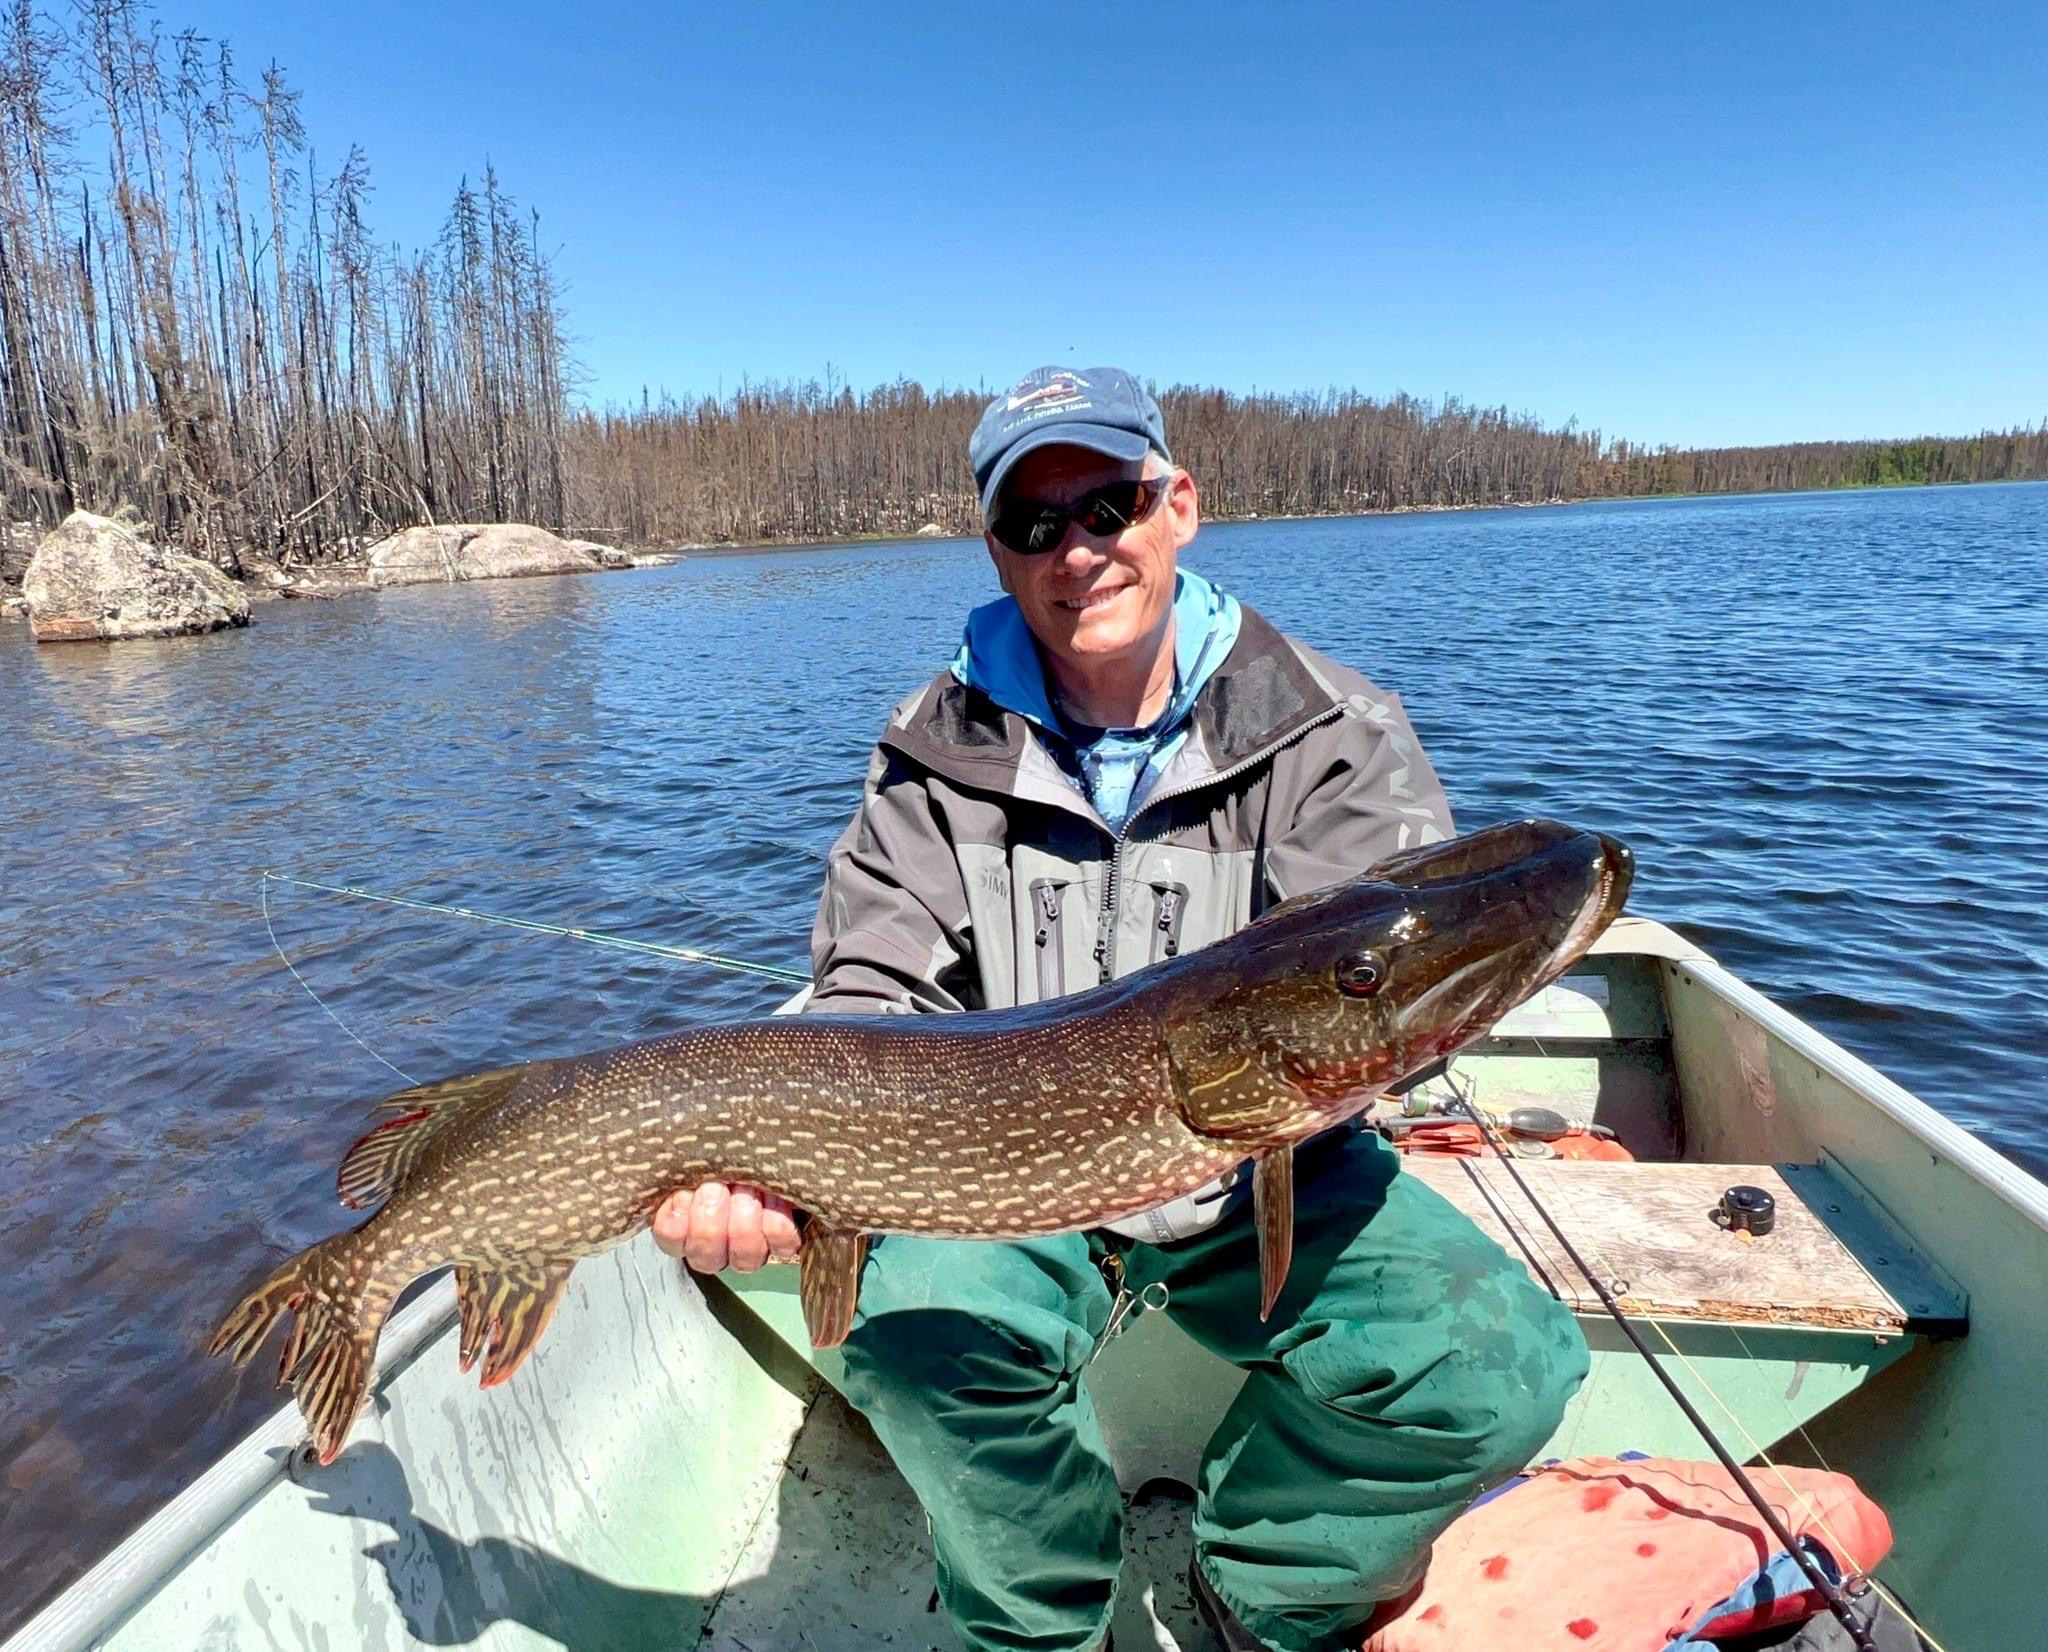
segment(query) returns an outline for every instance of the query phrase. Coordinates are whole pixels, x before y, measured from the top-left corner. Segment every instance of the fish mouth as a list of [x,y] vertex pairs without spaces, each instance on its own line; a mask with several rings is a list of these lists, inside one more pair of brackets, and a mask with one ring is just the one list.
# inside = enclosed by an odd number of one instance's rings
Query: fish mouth
[[1634,856],[1627,846],[1603,834],[1573,829],[1552,821],[1524,821],[1399,856],[1375,869],[1375,875],[1407,891],[1427,920],[1407,960],[1418,988],[1395,1011],[1395,1028],[1412,1056],[1427,1061],[1480,1036],[1496,1019],[1570,969],[1621,912],[1633,881]]
[[1597,884],[1592,898],[1585,903],[1547,966],[1551,980],[1579,959],[1621,913],[1634,877],[1634,855],[1628,846],[1604,834],[1592,833],[1601,850],[1595,873]]

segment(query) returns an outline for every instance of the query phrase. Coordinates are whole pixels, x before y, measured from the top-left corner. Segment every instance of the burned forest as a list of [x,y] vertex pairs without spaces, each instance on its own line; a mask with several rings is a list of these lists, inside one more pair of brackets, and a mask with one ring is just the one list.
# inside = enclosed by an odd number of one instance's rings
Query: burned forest
[[[257,556],[293,565],[345,560],[394,530],[421,523],[517,521],[633,547],[831,539],[977,527],[963,446],[989,388],[929,390],[908,381],[857,391],[834,378],[598,409],[580,403],[565,308],[538,212],[521,208],[491,165],[458,183],[437,239],[418,249],[379,241],[370,228],[371,160],[353,146],[323,172],[283,68],[244,72],[227,43],[165,30],[140,0],[85,0],[63,10],[6,0],[0,62],[0,523],[16,532],[6,574],[19,579],[22,545],[77,507],[117,517],[233,573]],[[1969,437],[1706,450],[1652,449],[1495,407],[1342,390],[1277,396],[1175,386],[1161,393],[1169,427],[1215,518],[1465,507],[1593,498],[2027,478],[2048,475],[2048,425]]]

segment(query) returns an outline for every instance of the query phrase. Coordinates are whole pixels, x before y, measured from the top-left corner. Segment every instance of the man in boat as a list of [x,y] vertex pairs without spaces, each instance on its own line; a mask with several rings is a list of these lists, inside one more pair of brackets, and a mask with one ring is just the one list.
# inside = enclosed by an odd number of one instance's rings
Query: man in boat
[[[813,938],[813,1011],[901,1013],[1008,1007],[1081,989],[1228,934],[1280,899],[1339,881],[1388,854],[1451,834],[1449,806],[1396,697],[1291,638],[1178,560],[1200,523],[1197,482],[1173,461],[1156,401],[1126,372],[1043,368],[990,405],[969,443],[1000,599],[972,611],[952,664],[898,706],[870,761],[861,807],[832,852]],[[1409,1177],[1373,1135],[1345,1126],[1298,1149],[1295,1259],[1287,1288],[1262,1324],[1256,1232],[1245,1173],[1103,1231],[1019,1243],[886,1237],[872,1245],[845,1354],[847,1395],[867,1416],[930,1515],[941,1597],[971,1652],[1072,1652],[1105,1645],[1121,1551],[1119,1490],[1081,1375],[1123,1287],[1165,1286],[1168,1313],[1249,1377],[1203,1455],[1190,1584],[1225,1646],[1296,1652],[1355,1646],[1375,1612],[1417,1585],[1433,1539],[1478,1493],[1522,1468],[1548,1439],[1588,1363],[1573,1319],[1471,1224]],[[704,1272],[794,1257],[801,1239],[790,1209],[757,1189],[708,1185],[670,1199],[654,1221],[657,1240]]]

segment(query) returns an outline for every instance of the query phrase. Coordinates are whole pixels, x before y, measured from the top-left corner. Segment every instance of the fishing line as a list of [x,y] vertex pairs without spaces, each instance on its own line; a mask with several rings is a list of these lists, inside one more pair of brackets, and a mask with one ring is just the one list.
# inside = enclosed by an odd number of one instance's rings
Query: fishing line
[[[266,870],[263,874],[260,890],[260,902],[266,930],[278,956],[294,979],[312,1000],[345,1034],[368,1054],[402,1079],[410,1088],[420,1082],[383,1056],[357,1035],[311,986],[288,957],[275,933],[268,900],[268,886],[274,875]],[[296,881],[288,878],[277,881]]]
[[1761,1517],[1767,1528],[1788,1553],[1850,1636],[1858,1652],[1879,1652],[1873,1640],[1858,1620],[1846,1595],[1819,1567],[1814,1558],[1795,1537],[1637,1330],[1614,1296],[1531,1187],[1469,1095],[1447,1068],[1444,1077],[1461,1111],[1473,1122],[1525,1199],[1590,1286],[1606,1310]]
[[[1647,1322],[1699,1388],[1717,1406],[1749,1446],[1752,1455],[1771,1471],[1788,1497],[1834,1546],[1836,1551],[1846,1555],[1851,1547],[1835,1530],[1825,1514],[1785,1472],[1736,1411],[1678,1345],[1663,1321],[1650,1316]],[[1878,1594],[1933,1652],[1948,1652],[1942,1642],[1917,1618],[1898,1595],[1873,1573],[1864,1573],[1859,1581]],[[1794,1418],[1792,1425],[1825,1472],[1836,1472],[1804,1423]],[[1627,1287],[1602,1253],[1596,1256],[1620,1296],[1627,1296]],[[1761,1363],[1735,1324],[1727,1327],[1751,1365]],[[1582,1232],[1597,1233],[1597,1223],[1586,1221],[1582,1210],[1572,1209]],[[1561,1203],[1569,1206],[1562,1184],[1555,1191]],[[1544,1054],[1540,1040],[1531,1038],[1539,1055]],[[1514,1233],[1514,1226],[1503,1221],[1503,1225]],[[1538,1203],[1530,1192],[1531,1204]]]
[[[1866,1574],[1865,1581],[1891,1606],[1934,1652],[1948,1652],[1947,1648],[1910,1612],[1898,1595],[1873,1574]],[[1715,1394],[1716,1401],[1742,1434],[1754,1452],[1804,1504],[1805,1500],[1764,1447],[1757,1442],[1739,1417]],[[1794,1425],[1800,1437],[1825,1471],[1836,1472],[1804,1423],[1795,1421]],[[1758,1363],[1738,1328],[1731,1325],[1730,1329],[1746,1357],[1753,1363]],[[1808,1512],[1830,1538],[1835,1537],[1823,1514],[1806,1504]],[[1661,1324],[1653,1321],[1668,1343],[1670,1339]]]
[[621,936],[376,892],[353,886],[336,886],[265,870],[264,880],[392,907],[425,912],[528,932],[577,940],[605,948],[637,952],[674,961],[702,964],[762,976],[793,985],[811,985],[811,974],[698,950],[637,940]]
[[[1758,1440],[1741,1417],[1677,1343],[1662,1320],[1648,1316],[1647,1322],[1704,1395],[1713,1401],[1745,1441],[1752,1453],[1778,1480],[1785,1494],[1843,1555],[1850,1553],[1850,1545],[1836,1532],[1824,1511],[1816,1506],[1804,1490],[1794,1483]],[[1875,1591],[1918,1635],[1932,1652],[1948,1652],[1944,1646],[1874,1573],[1864,1573],[1857,1581]],[[1583,1232],[1595,1233],[1598,1224],[1585,1220],[1584,1212],[1565,1197],[1562,1185],[1552,1191]],[[1626,1297],[1629,1285],[1612,1267],[1607,1257],[1596,1252],[1595,1260],[1601,1264],[1618,1297]],[[1792,1423],[1824,1470],[1836,1473],[1802,1422]],[[1761,1363],[1736,1326],[1730,1323],[1728,1329],[1752,1365]],[[1515,1227],[1503,1220],[1503,1224],[1512,1233]],[[1533,1040],[1540,1054],[1541,1043]]]
[[[1651,1316],[1648,1321],[1672,1355],[1743,1437],[1752,1454],[1776,1477],[1787,1496],[1841,1553],[1848,1554],[1849,1546],[1833,1528],[1824,1511],[1818,1508],[1755,1437],[1742,1418],[1683,1351],[1662,1321]],[[1878,1594],[1933,1652],[1947,1652],[1947,1648],[1915,1615],[1892,1589],[1873,1573],[1863,1574],[1860,1581]],[[1804,1423],[1794,1417],[1792,1425],[1825,1472],[1836,1472]],[[1727,1327],[1751,1365],[1760,1363],[1736,1325]],[[1628,1288],[1602,1254],[1595,1259],[1602,1263],[1618,1294],[1625,1297]],[[1512,1223],[1508,1222],[1497,1204],[1493,1205],[1506,1230],[1515,1236],[1527,1256],[1533,1254]],[[1470,1105],[1473,1099],[1449,1076],[1447,1063],[1445,1077],[1461,1100]],[[1582,1232],[1597,1233],[1597,1224],[1583,1220],[1583,1212],[1573,1210]],[[1541,1214],[1541,1203],[1525,1184],[1522,1190]],[[1531,1038],[1539,1055],[1545,1054],[1540,1039]],[[1562,1185],[1555,1190],[1564,1204],[1564,1189]],[[1475,1176],[1474,1183],[1484,1191],[1485,1183]],[[1551,1285],[1553,1295],[1562,1295]],[[1484,1194],[1493,1203],[1491,1193]]]

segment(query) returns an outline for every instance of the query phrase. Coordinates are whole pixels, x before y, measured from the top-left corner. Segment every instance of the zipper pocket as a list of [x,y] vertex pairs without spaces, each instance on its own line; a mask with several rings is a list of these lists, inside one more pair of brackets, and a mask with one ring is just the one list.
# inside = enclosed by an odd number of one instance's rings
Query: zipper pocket
[[1177,956],[1188,891],[1187,886],[1175,883],[1154,885],[1157,915],[1154,922],[1150,961],[1154,963]]
[[1029,892],[1033,904],[1034,926],[1034,941],[1037,957],[1037,997],[1040,1002],[1064,995],[1064,955],[1061,914],[1063,886],[1049,880],[1039,880],[1030,885]]

